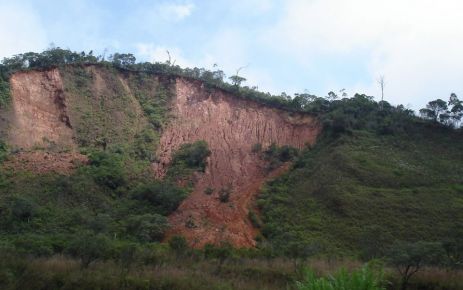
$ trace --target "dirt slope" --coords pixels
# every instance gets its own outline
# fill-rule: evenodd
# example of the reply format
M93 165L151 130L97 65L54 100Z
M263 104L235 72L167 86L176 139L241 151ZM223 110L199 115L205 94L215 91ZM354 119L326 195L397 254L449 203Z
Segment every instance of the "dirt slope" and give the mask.
M209 91L199 83L178 78L176 86L176 98L173 105L173 112L176 117L165 130L161 138L158 154L160 162L153 167L158 178L164 174L172 153L182 144L202 140L207 142L212 153L209 158L206 172L199 176L193 193L183 202L175 213L169 217L173 227L168 236L180 234L186 237L194 247L200 247L208 243L230 242L235 246L250 247L255 245L255 232L248 218L248 210L251 199L265 180L280 173L283 169L278 169L266 176L264 168L265 164L252 150L253 145L259 143L265 148L273 143L280 145L290 145L298 148L314 143L320 129L316 121L312 117L280 111L262 106L250 101L239 99L220 91ZM220 190L228 187L232 189L230 201L226 203L220 202L218 198ZM207 187L213 188L214 192L211 196L203 193Z
M17 73L12 76L10 81L11 85L12 103L12 117L9 140L10 145L21 148L31 148L35 146L43 147L55 144L60 144L65 146L74 147L72 126L69 121L64 96L63 83L58 68L45 71L34 71Z
M202 140L207 142L212 153L205 173L199 175L193 192L170 217L172 228L168 235L183 234L196 248L208 243L230 242L236 246L249 247L255 245L255 232L248 218L248 211L253 197L265 180L281 173L286 167L278 168L273 172L266 172L265 163L251 149L254 144L260 143L265 148L273 143L301 148L308 144L314 143L320 130L317 121L310 116L273 109L251 101L238 98L220 90L205 88L202 82L178 78L172 88L170 80L165 84L155 76L146 76L126 74L98 66L77 67L70 66L57 70L18 72L11 77L12 105L9 113L1 115L8 125L2 125L2 133L6 128L8 144L13 148L26 150L9 163L13 168L28 169L39 172L68 172L73 169L75 162L86 162L84 157L76 155L78 146L104 146L111 143L125 145L133 143L137 135L149 124L139 103L162 99L160 87L165 86L164 92L174 90L173 100L164 96L166 104L171 101L165 117L168 123L161 136L157 151L158 163L153 164L154 175L159 179L163 176L169 164L172 152L176 151L181 144ZM230 201L225 203L218 201L219 192L227 188L231 190ZM205 188L211 188L215 191L210 195L204 194ZM44 148L43 153L33 153L36 147Z

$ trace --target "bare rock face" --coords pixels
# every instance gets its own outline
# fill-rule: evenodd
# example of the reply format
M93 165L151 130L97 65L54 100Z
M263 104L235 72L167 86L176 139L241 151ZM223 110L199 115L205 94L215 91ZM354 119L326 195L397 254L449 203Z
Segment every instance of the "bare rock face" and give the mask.
M12 98L12 118L9 141L12 146L20 148L27 148L47 146L54 143L70 147L74 146L72 137L73 133L66 110L63 88L63 84L58 69L43 71L34 71L17 73L12 76L10 81Z
M251 247L255 245L255 231L248 218L248 212L251 201L265 180L280 173L285 168L280 168L267 175L264 169L265 163L252 150L252 145L260 143L264 149L273 143L301 148L308 144L313 144L320 131L320 127L315 119L307 115L291 113L266 107L251 101L238 98L218 90L209 91L198 82L179 78L176 84L176 98L173 103L173 113L175 117L161 137L158 155L160 162L153 165L157 177L162 177L170 161L171 155L182 144L202 140L207 142L211 151L206 172L199 176L193 192L170 217L172 228L168 236L177 235L184 235L193 247L201 247L208 243L219 244L225 240L238 247ZM228 202L220 202L219 197L220 190L229 190L231 194ZM215 190L211 195L205 194L207 187Z

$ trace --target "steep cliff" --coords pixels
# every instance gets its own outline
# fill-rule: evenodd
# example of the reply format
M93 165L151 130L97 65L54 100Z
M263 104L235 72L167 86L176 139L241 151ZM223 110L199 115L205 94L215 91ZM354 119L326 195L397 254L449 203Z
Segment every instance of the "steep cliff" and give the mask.
M88 147L104 149L112 146L118 150L129 150L146 158L148 150L156 157L152 163L153 177L162 179L169 166L172 155L182 144L202 140L206 141L211 151L205 172L196 174L193 192L169 218L171 227L167 237L180 234L186 237L192 246L200 247L208 243L218 244L225 241L241 247L254 247L256 232L248 218L248 211L257 192L264 181L281 173L288 165L269 171L265 169L266 163L252 149L253 145L260 143L264 149L272 144L287 145L298 148L314 143L320 130L317 120L307 115L279 110L245 99L237 97L218 89L205 87L201 82L182 78L165 78L95 66L70 66L65 68L15 73L11 79L12 105L9 112L3 114L7 125L2 125L3 134L11 147L24 150L10 165L41 172L50 171L66 173L85 159L77 153L79 149ZM226 203L219 200L219 192L227 190L231 195ZM47 150L46 155L32 152L39 147ZM56 165L45 165L48 161ZM31 166L22 166L30 162Z
M43 147L52 144L59 144L66 146L74 147L72 127L70 123L65 102L63 83L58 68L46 71L36 71L16 73L11 77L12 113L11 127L9 130L9 141L12 146L22 148L31 148L35 146Z
M211 151L206 172L199 176L193 192L169 219L173 227L169 235L180 234L187 237L192 245L199 247L207 243L217 244L226 241L238 246L249 247L255 245L255 230L247 217L251 199L268 176L275 175L276 171L267 175L264 168L265 162L252 152L252 146L260 143L264 149L273 143L301 148L308 144L313 144L319 132L319 127L315 119L309 116L285 112L265 107L256 103L238 98L218 90L208 90L200 83L177 78L175 97L172 104L174 118L162 134L158 152L160 163L154 166L156 175L161 177L167 166L172 153L183 143L189 143L199 140L206 140ZM229 190L231 193L229 202L220 202L219 197L220 190ZM212 195L204 194L207 188L213 189Z

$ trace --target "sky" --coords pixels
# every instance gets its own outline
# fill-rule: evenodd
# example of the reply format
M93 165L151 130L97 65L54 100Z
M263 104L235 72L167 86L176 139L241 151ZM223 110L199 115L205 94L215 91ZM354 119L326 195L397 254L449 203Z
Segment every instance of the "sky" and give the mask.
M52 45L77 51L93 51L97 54L109 55L115 52L133 53L139 61L166 61L168 50L176 64L186 67L220 68L230 77L241 67L240 75L247 79L245 85L257 86L259 90L276 94L283 92L290 94L305 92L325 97L329 91L339 92L343 88L351 95L362 92L380 99L381 93L378 80L383 75L385 79L385 99L394 105L403 104L413 109L422 108L428 101L438 98L447 100L452 91L463 98L463 1L459 0L231 0L66 0L0 0L0 59L28 51L42 51Z

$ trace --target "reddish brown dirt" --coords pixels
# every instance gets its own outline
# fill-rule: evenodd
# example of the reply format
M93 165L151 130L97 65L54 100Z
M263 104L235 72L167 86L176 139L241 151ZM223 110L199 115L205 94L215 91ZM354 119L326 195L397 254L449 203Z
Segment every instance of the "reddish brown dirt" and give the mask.
M170 161L171 155L181 144L203 139L207 142L212 153L208 160L208 165L205 173L198 176L194 190L190 195L169 218L172 228L167 236L184 235L193 247L201 247L208 243L220 244L223 240L239 247L251 247L255 245L255 231L248 218L248 210L251 205L251 201L265 180L281 173L285 168L280 168L266 176L264 163L252 150L253 145L259 143L265 148L273 143L301 148L308 144L313 144L321 128L314 118L306 115L290 113L269 108L247 100L239 99L221 91L205 89L200 83L178 78L176 86L176 98L173 105L174 120L164 132L161 138L158 154L160 162L152 165L157 177L162 177ZM232 189L230 201L225 203L218 201L219 191L228 187ZM207 187L213 188L214 192L211 196L203 193Z
M52 172L67 175L71 174L79 165L87 163L88 161L87 157L78 153L60 153L40 151L34 151L30 152L19 152L9 157L9 159L4 162L2 166L7 170L22 171L28 171L41 174Z
M33 71L16 73L11 77L12 111L13 118L9 132L9 144L15 147L28 149L35 147L45 147L57 145L63 146L71 148L74 147L72 136L73 134L67 113L67 109L65 103L62 80L58 68L45 71Z

